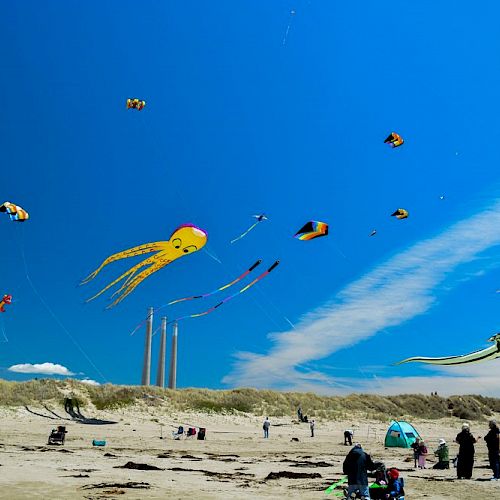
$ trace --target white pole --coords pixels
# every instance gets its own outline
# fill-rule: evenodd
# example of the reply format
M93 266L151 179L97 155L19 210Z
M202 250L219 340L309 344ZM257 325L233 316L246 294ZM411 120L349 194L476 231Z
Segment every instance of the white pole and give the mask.
M154 310L151 306L148 310L148 313L146 327L146 332L145 345L143 366L142 377L141 385L146 386L150 385L151 354L152 333L153 323L153 314Z
M176 390L176 383L177 361L177 346L178 330L178 326L177 322L174 322L173 329L172 341L171 358L170 368L169 383L169 388Z
M166 336L167 318L163 317L161 320L161 332L160 347L158 364L156 385L162 388L166 387L165 386L165 374L166 352Z

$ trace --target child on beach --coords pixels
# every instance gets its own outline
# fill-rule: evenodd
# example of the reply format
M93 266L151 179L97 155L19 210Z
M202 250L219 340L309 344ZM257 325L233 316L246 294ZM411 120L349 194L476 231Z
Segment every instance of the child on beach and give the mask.
M425 442L422 440L419 445L418 450L418 466L421 470L426 468L426 457L428 453L427 447L425 446Z
M416 438L415 442L411 444L411 448L413 449L414 461L414 468L417 468L419 454L420 438Z

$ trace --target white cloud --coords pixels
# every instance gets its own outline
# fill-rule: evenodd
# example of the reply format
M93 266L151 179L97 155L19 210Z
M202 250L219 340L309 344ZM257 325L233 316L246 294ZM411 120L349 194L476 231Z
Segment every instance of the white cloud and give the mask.
M9 371L17 373L34 374L55 375L59 375L70 376L75 374L70 371L64 365L56 364L49 362L37 364L33 364L27 363L14 365L8 368Z
M429 310L436 300L436 289L462 265L479 259L485 251L500 244L500 200L476 215L455 224L437 236L422 241L395 255L340 291L332 300L303 317L294 330L268 335L274 344L267 354L239 353L232 372L224 378L224 382L232 385L320 391L324 392L334 386L337 393L339 385L355 386L358 379L340 379L306 371L299 365L315 360L321 359L341 349L357 343L388 327L399 325ZM382 379L385 386L401 387L400 379ZM422 382L425 377L405 379L413 383ZM484 267L491 268L491 262L485 260ZM457 286L461 281L454 279L451 286ZM379 385L376 392L382 392Z
M100 384L100 383L94 380L90 379L81 379L83 380L79 380L79 382L94 386L99 386Z

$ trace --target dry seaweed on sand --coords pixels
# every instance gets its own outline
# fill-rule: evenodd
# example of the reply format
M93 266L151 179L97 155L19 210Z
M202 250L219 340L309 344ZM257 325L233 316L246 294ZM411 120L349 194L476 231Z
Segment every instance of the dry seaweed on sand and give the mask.
M302 473L286 471L280 471L278 472L273 472L269 473L265 480L272 480L284 478L289 479L310 479L323 478L319 473Z
M119 488L142 489L150 489L151 485L146 482L138 482L130 481L125 483L111 483L113 482L105 483L100 483L82 486L81 489L91 489L112 488Z
M125 464L126 465L120 466L115 466L114 468L134 469L137 470L156 470L160 471L165 469L154 466L147 464L137 463L130 461Z

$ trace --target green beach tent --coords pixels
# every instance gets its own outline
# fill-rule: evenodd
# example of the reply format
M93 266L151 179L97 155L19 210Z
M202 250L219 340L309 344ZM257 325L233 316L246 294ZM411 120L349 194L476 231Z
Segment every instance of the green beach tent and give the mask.
M417 438L421 438L416 429L409 423L405 421L395 421L393 420L388 428L384 445L387 447L393 447L410 448Z

